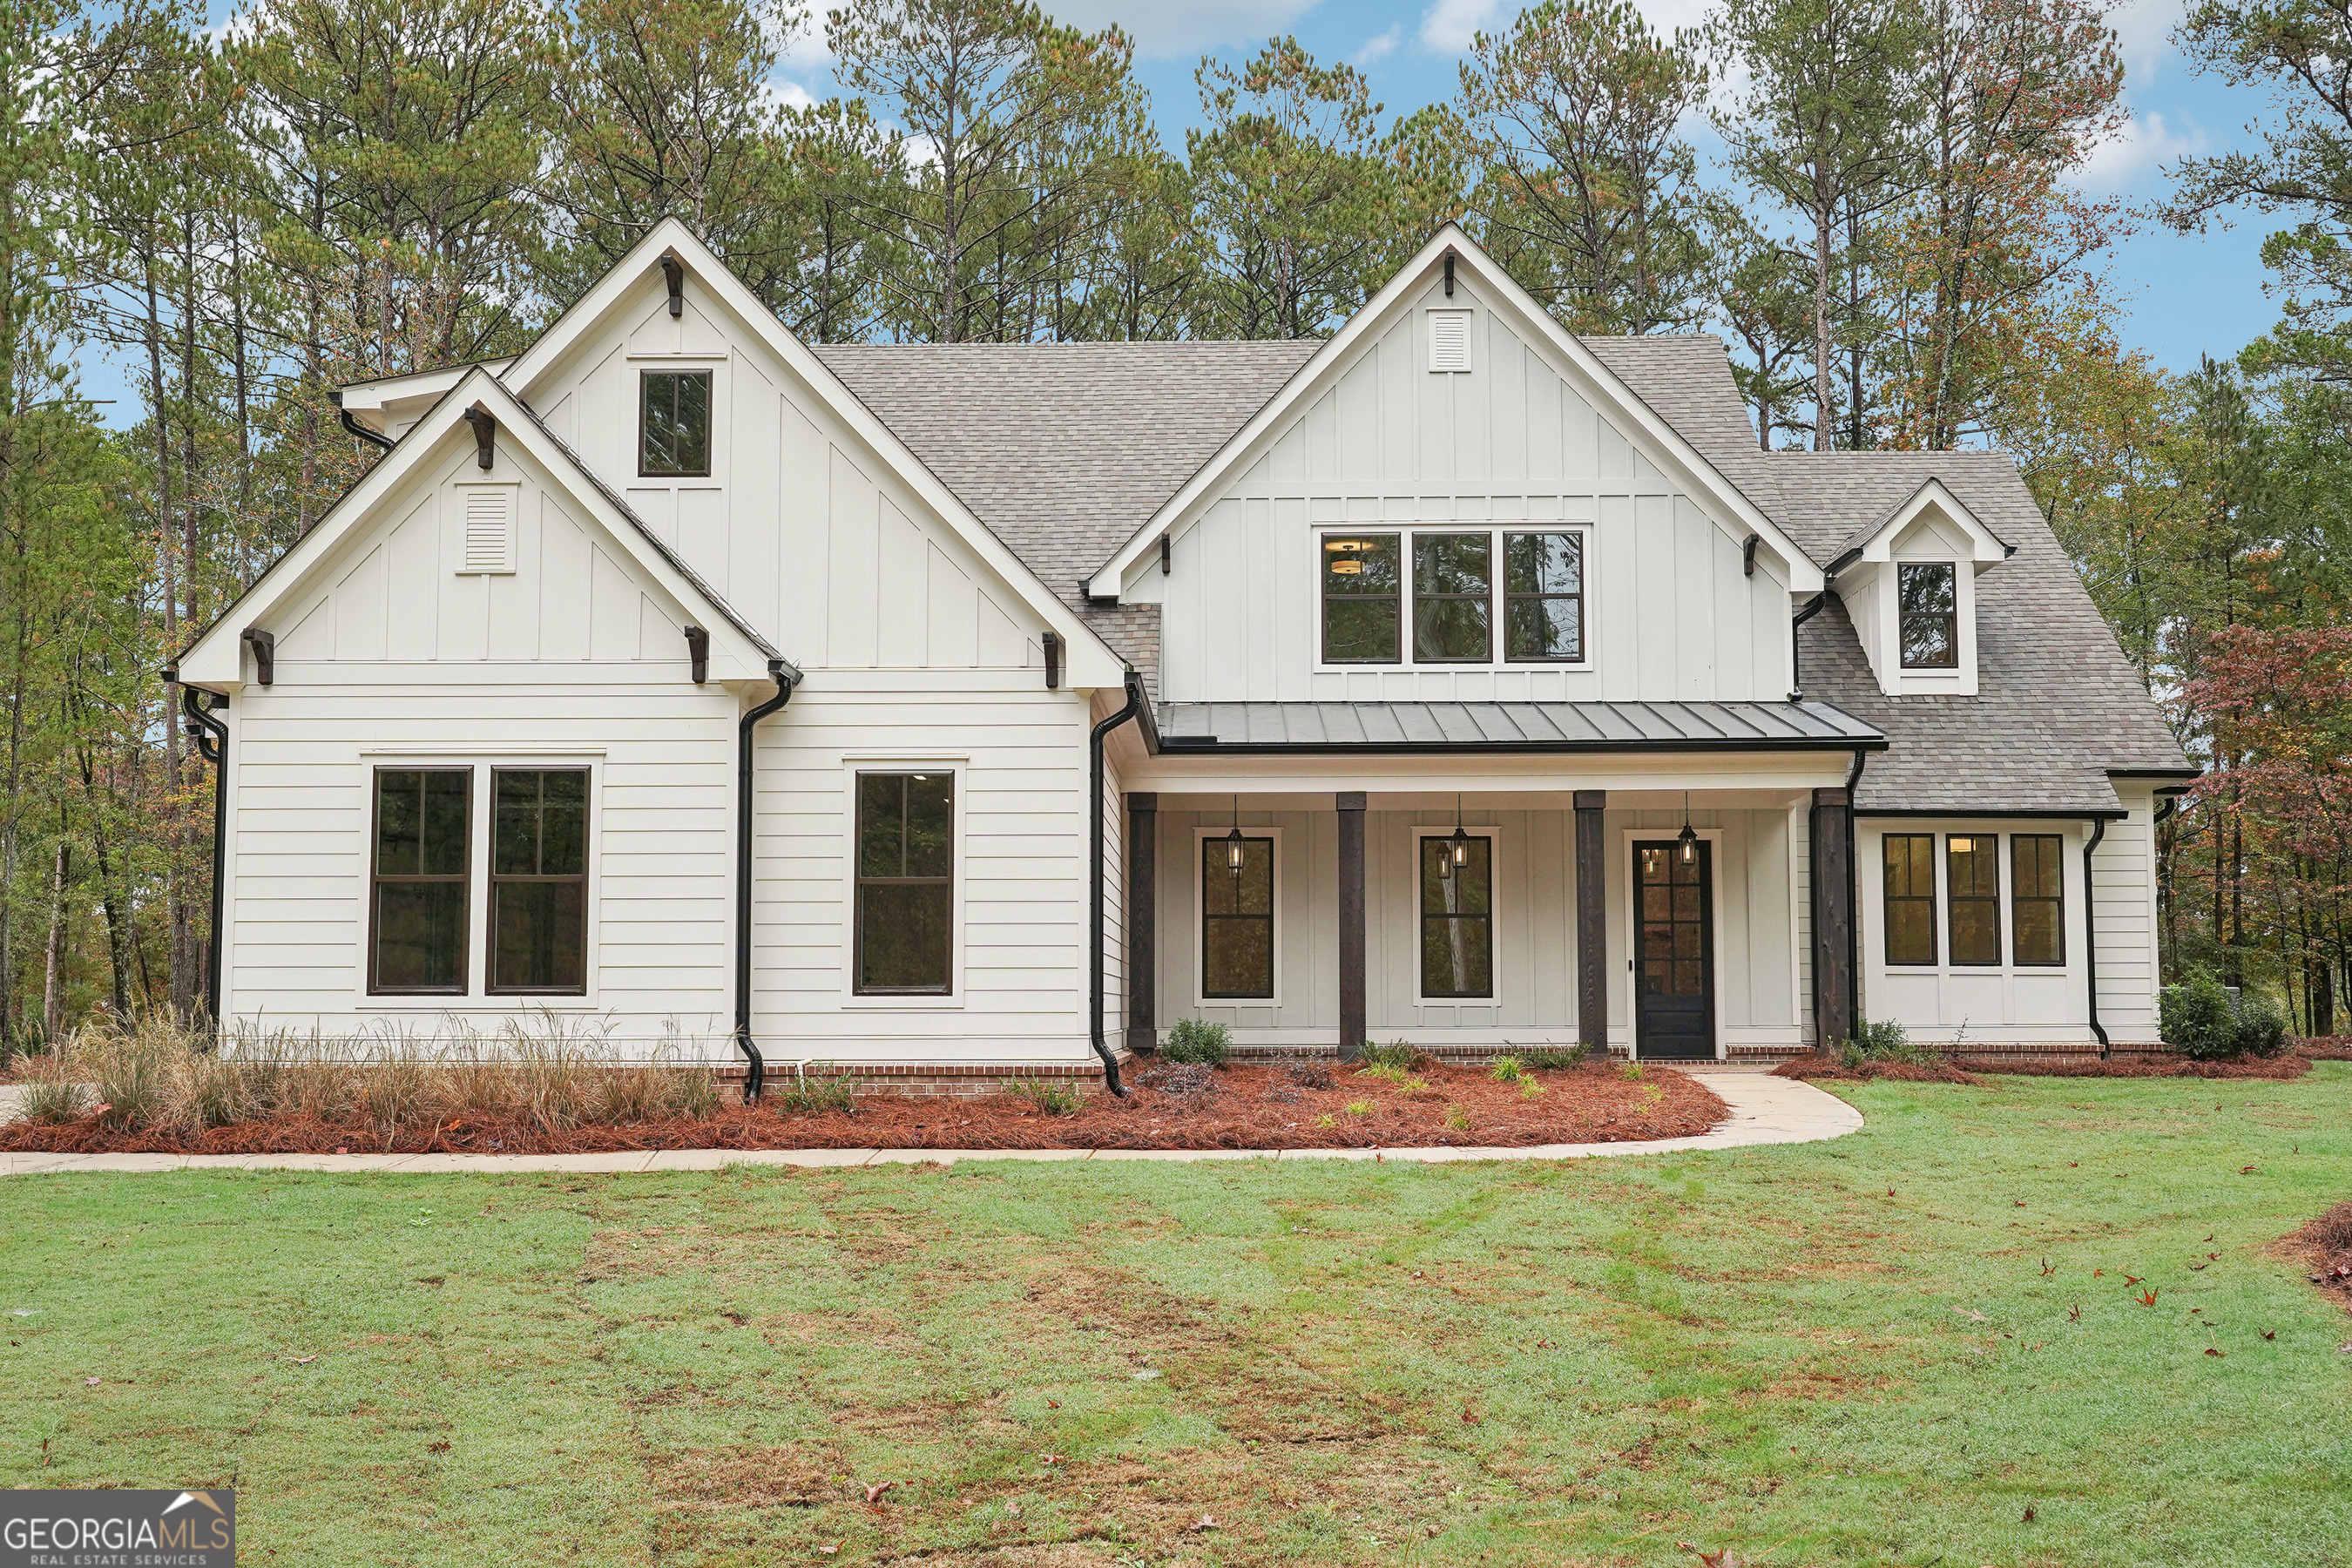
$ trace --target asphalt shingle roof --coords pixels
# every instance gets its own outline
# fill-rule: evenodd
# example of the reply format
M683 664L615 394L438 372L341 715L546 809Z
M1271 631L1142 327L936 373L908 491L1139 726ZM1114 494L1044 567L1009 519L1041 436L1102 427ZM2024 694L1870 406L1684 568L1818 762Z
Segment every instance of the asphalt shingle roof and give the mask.
M1859 793L1860 810L2114 811L2106 770L2189 771L2181 753L2007 457L1990 453L1763 452L1716 337L1585 338L1592 353L1822 565L1930 478L1939 479L2016 553L1977 579L1979 694L1973 698L1882 695L1836 596L1799 633L1803 690L1886 734L1891 747L1868 763ZM1001 538L1157 686L1159 625L1156 605L1086 606L1079 586L1314 355L1315 342L1004 345L844 345L818 348L820 358Z

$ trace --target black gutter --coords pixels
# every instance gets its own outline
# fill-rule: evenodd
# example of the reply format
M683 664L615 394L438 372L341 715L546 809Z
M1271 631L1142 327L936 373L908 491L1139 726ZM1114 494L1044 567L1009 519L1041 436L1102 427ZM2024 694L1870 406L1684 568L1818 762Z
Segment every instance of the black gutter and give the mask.
M754 728L759 721L787 704L793 689L794 677L782 658L771 658L768 672L776 684L776 695L745 713L739 722L738 791L739 798L735 940L735 1043L747 1058L748 1068L743 1098L746 1105L758 1103L764 1085L764 1060L751 1035L751 927L755 756Z
M2095 918L2095 896L2092 879L2092 857L2103 839L2109 818L2105 816L2092 817L2093 830L2083 852L2084 878L2083 901L2084 919L2084 951L2089 1026L2099 1041L2101 1060L2108 1059L2112 1054L2109 1037L2100 1022L2097 1005Z
M1830 594L1826 586L1795 614L1791 622L1791 680L1790 701L1801 700L1802 682L1800 668L1801 657L1799 629L1823 608Z
M342 407L341 389L338 387L331 390L331 396L338 411L340 425L344 431L355 437L385 451L393 449L395 445L395 440L358 424L352 414Z
M1849 1018L1853 1028L1858 1032L1862 1025L1861 947L1859 903L1859 874L1857 859L1855 792L1865 765L1866 752L1857 747L1846 781L1845 856L1848 884L1846 907L1849 952Z
M1115 1096L1126 1097L1116 1058L1107 1045L1105 1028L1105 831L1104 827L1105 787L1104 741L1108 732L1133 719L1145 705L1140 676L1130 668L1125 675L1126 706L1094 726L1090 733L1090 830L1091 868L1089 876L1090 921L1090 1044L1104 1067L1107 1085Z
M211 901L205 1008L213 1031L218 1032L222 961L221 940L224 920L224 875L226 857L226 756L228 743L227 727L204 709L195 689L182 684L182 707L188 722L188 732L202 757L215 771L215 803ZM176 668L166 671L166 679L177 683ZM221 707L226 707L226 699L213 695Z

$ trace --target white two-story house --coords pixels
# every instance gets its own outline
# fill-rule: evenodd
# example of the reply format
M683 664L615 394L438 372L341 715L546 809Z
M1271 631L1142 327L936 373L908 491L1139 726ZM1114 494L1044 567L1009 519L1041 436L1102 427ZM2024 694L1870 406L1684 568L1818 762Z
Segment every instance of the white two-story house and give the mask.
M345 423L386 449L368 475L177 663L190 723L225 760L213 1005L226 1025L352 1037L566 1027L624 1057L843 1065L878 1081L1101 1075L1185 1016L1227 1022L1242 1047L1328 1048L1397 1038L1471 1054L1577 1041L1674 1060L1785 1053L1884 1017L1928 1040L2089 1048L2156 1038L2155 816L2191 773L2008 460L1991 454L1762 453L1714 338L1577 339L1449 226L1328 342L815 346L798 342L682 226L663 224L519 358L346 388Z

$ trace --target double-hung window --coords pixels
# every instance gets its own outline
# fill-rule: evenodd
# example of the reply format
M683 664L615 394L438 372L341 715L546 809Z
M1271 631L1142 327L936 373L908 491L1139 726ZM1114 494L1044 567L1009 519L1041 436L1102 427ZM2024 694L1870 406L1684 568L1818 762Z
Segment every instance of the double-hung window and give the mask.
M1956 965L1999 965L2001 952L1997 835L1954 835L1947 837L1946 875L1948 903L1948 947L1950 962Z
M1328 531L1318 534L1322 661L1328 665L1507 666L1519 664L1581 664L1587 658L1586 537L1580 528L1474 529L1430 527L1393 532Z
M2065 962L2062 853L2063 838L2057 835L2011 835L2011 918L2015 963L2020 965L2057 966Z
M1492 837L1482 836L1469 837L1460 864L1455 864L1455 846L1449 837L1432 835L1420 839L1421 994L1425 1001L1482 1000L1494 998Z
M1886 961L1894 964L1932 965L1937 962L1935 839L1933 834L1886 834L1883 839L1885 942Z
M373 775L373 829L368 991L379 994L464 994L467 988L467 961L472 770L460 768L381 768Z
M1899 564L1897 580L1899 622L1898 634L1902 668L1928 669L1958 668L1957 570L1953 563Z
M864 994L946 994L952 990L953 941L954 774L945 768L914 773L862 773L856 775L855 993Z
M1272 999L1275 995L1275 840L1271 837L1242 837L1237 866L1231 838L1203 836L1201 840L1202 944L1202 993L1203 1000Z
M493 994L582 994L586 989L588 772L583 769L497 769L492 770L492 838L488 882L488 991Z

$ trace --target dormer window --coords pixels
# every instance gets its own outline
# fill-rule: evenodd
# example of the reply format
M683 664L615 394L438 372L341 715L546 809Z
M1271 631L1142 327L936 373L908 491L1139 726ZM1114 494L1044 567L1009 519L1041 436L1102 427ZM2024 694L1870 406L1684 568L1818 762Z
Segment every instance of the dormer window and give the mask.
M1952 563L1900 564L1898 575L1899 626L1898 633L1902 667L1907 669L1950 669L1958 667L1958 613L1956 568Z
M710 472L710 424L712 374L707 370L691 371L646 371L641 373L641 443L640 475L649 477L707 477Z

